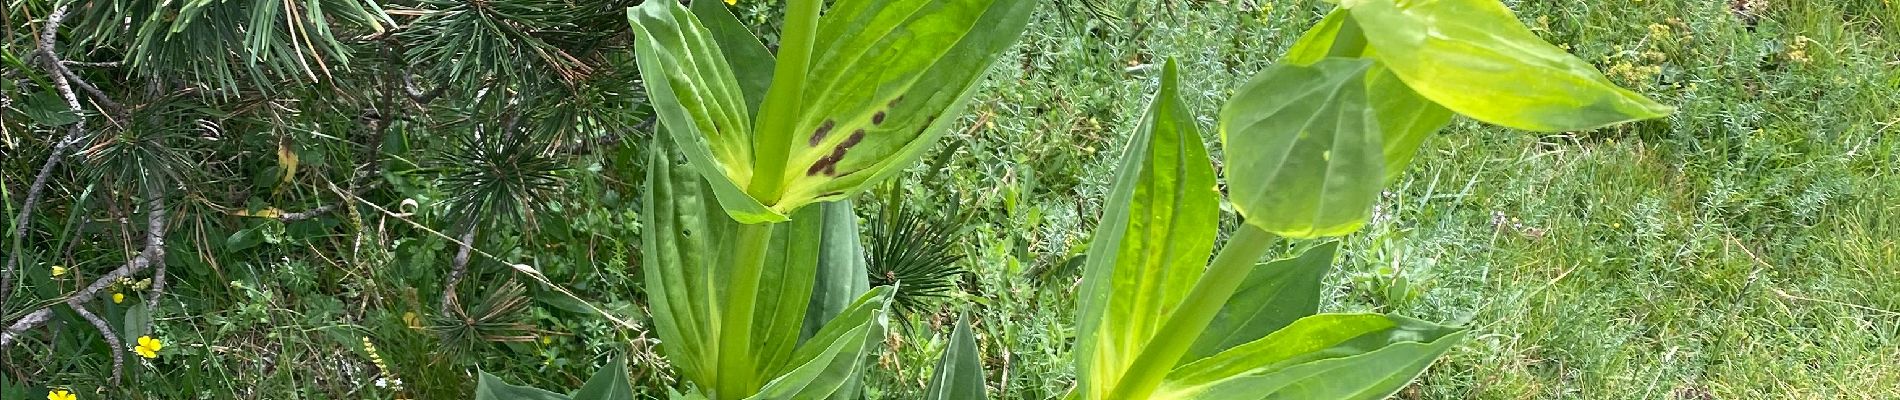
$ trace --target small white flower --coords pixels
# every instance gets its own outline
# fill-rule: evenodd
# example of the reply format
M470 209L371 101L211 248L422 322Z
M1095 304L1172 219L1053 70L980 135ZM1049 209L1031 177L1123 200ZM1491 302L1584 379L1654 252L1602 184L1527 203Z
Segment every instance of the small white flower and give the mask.
M379 378L375 381L375 385L380 388L386 388L388 383L385 378Z

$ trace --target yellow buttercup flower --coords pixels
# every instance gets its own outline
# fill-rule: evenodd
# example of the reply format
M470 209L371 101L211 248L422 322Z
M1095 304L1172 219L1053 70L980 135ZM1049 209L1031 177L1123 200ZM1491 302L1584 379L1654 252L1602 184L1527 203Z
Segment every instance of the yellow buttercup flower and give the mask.
M147 336L142 336L138 338L138 344L134 351L141 356L149 359L153 359L157 358L157 351L161 350L163 345L160 340Z
M113 293L113 303L118 304L123 303L125 297L123 293Z
M76 400L76 396L69 391L65 390L55 390L48 393L47 400Z
M729 5L736 5L737 1L738 0L724 0L725 3Z
M67 272L67 268L62 266L55 265L51 269L51 276L56 277L62 276Z

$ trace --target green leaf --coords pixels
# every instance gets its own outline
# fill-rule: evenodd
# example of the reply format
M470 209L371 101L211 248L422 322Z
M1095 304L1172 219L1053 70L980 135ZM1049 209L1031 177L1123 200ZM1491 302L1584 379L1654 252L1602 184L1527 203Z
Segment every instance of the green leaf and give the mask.
M981 367L981 357L975 337L968 323L967 315L960 315L958 321L950 337L949 346L943 353L928 385L924 399L929 400L955 400L986 399L985 375Z
M35 123L48 127L62 126L80 121L80 116L64 103L62 99L52 91L40 91L28 96L22 96L18 109Z
M1394 180L1404 172L1426 139L1449 124L1453 115L1451 111L1423 97L1406 85L1389 69L1382 66L1374 66L1368 73L1366 80L1368 95L1372 108L1376 111L1382 135L1382 152L1384 167L1384 181Z
M716 358L717 329L722 301L721 283L727 281L723 269L708 266L726 265L731 254L718 250L718 243L730 242L735 234L735 224L716 206L703 177L687 168L677 168L662 149L655 149L648 166L647 191L643 200L645 208L641 211L643 268L655 333L661 340L661 352L683 377L703 387L713 387Z
M575 400L634 400L634 395L628 379L629 374L623 357L616 357L611 363L598 370L572 397Z
M1384 399L1410 382L1437 358L1463 339L1466 331L1401 317L1372 314L1322 314L1304 318L1268 336L1178 368L1171 373L1153 398L1228 400L1253 399Z
M1281 259L1259 265L1249 273L1237 292L1223 306L1219 314L1196 341L1182 360L1184 364L1207 357L1236 346L1259 339L1281 329L1297 320L1317 313L1321 299L1322 279L1331 268L1339 243L1334 240L1305 251L1297 257Z
M123 315L123 322L121 335L124 343L137 343L137 338L146 334L152 322L152 317L146 303L138 300L135 296L127 296L132 297L133 303L125 311Z
M1161 86L1124 154L1102 218L1086 257L1080 308L1077 355L1078 389L1086 399L1105 399L1199 277L1212 250L1217 230L1219 207L1212 166L1193 117L1179 98L1176 68L1171 60L1164 69Z
M1285 54L1280 62L1307 67L1328 57L1357 57L1364 51L1365 39L1359 28L1343 8L1335 8L1320 21L1305 32Z
M865 358L871 351L880 347L887 322L888 305L895 290L888 286L879 286L862 296L836 318L831 321L816 335L801 345L793 359L780 374L762 388L758 394L748 398L753 400L816 399L829 398L842 389L847 382L855 382L863 370Z
M1374 56L1419 94L1449 109L1483 122L1532 131L1565 131L1588 130L1614 124L1665 116L1674 110L1614 84L1591 65L1540 39L1498 0L1342 0L1341 5L1359 23Z
M484 371L480 371L474 397L475 400L569 400L569 397L532 387L511 385Z
M1407 167L1417 151L1429 136L1450 123L1453 112L1419 95L1382 65L1375 65L1366 73L1367 96L1378 116L1382 135L1385 180L1389 181L1399 176ZM1366 40L1357 23L1349 16L1344 8L1336 8L1319 23L1304 34L1287 53L1282 62L1304 66L1318 62L1327 57L1361 57L1366 55Z
M721 336L737 333L737 329L719 329L732 294L726 286L737 273L741 225L717 208L705 178L691 170L690 165L675 165L664 151L656 150L648 166L648 188L644 203L648 208L642 213L645 280L656 334L660 337L662 351L687 379L704 387L714 387L722 379L762 384L765 376L792 360L816 276L818 241L800 239L818 236L821 220L817 207L803 212L792 222L771 225L772 238L767 247L757 290L750 293L754 308L744 349L720 348ZM718 364L721 351L748 354L756 371L723 370Z
M840 314L857 298L870 290L865 253L860 241L859 222L849 199L821 204L822 222L818 267L810 302L806 311L801 340L812 338L830 321ZM859 375L855 376L829 398L841 400L858 400L862 389Z
M751 115L757 115L759 107L771 82L775 61L772 53L731 12L721 1L693 1L690 7L693 15L701 21L724 54L726 63L733 69L736 81L745 97L745 102Z
M254 247L262 243L264 239L262 234L256 232L260 227L251 227L238 230L228 237L225 243L225 249L229 252L235 252L240 251Z
M636 35L635 50L638 67L661 126L694 167L707 177L720 203L734 219L749 224L785 221L786 216L765 206L745 192L740 183L749 182L752 174L752 121L745 92L714 37L688 10L676 2L655 1L628 8L627 15Z
M1033 0L845 0L834 3L819 22L810 71L801 98L804 102L794 126L761 128L760 135L788 135L781 142L791 146L781 170L783 192L774 208L783 212L813 202L843 198L911 166L943 135L972 96L981 77L1023 33L1038 2Z
M1226 161L1230 201L1248 223L1273 234L1294 239L1344 235L1360 228L1368 218L1382 186L1381 136L1375 113L1366 101L1365 73L1372 62L1364 60L1330 58L1307 66L1275 65L1262 72L1244 86L1223 108L1220 126Z
M813 207L797 211L791 222L775 224L770 248L766 252L766 261L758 293L755 297L755 311L751 336L756 346L753 354L757 355L758 377L766 377L792 360L794 350L799 345L807 313L816 282L821 240L809 240L822 236L824 218L821 207Z
M858 220L850 199L821 204L823 222L820 243L818 272L804 324L803 339L815 335L829 321L839 314L855 299L870 289L864 248L862 246Z

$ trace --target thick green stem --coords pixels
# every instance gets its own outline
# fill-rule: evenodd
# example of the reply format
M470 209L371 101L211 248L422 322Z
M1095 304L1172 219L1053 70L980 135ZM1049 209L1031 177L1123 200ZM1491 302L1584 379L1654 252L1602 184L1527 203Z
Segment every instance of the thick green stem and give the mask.
M740 225L736 240L730 249L734 251L726 294L726 302L719 329L717 370L712 373L717 383L712 398L717 400L740 399L751 396L763 383L758 374L752 327L765 261L773 234L773 223Z
M1275 240L1277 236L1243 223L1239 230L1223 247L1189 293L1124 374L1109 399L1148 399L1166 374L1173 369L1192 344L1202 333Z
M754 170L747 192L764 204L773 206L782 195L782 188L792 135L802 110L804 88L815 41L823 0L790 0L781 36L772 83L760 111L760 119L754 131Z

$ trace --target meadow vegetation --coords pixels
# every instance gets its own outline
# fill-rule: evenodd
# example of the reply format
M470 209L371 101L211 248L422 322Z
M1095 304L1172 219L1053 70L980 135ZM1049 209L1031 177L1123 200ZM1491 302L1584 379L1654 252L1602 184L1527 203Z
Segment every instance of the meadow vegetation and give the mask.
M1594 65L1619 84L1677 109L1666 118L1583 132L1539 134L1458 119L1428 141L1404 174L1388 185L1369 225L1344 239L1320 309L1392 313L1468 327L1466 339L1396 397L1406 399L1900 399L1900 175L1900 4L1884 0L1504 1L1536 34ZM36 398L59 388L90 398L465 398L482 371L508 381L545 388L576 388L616 358L624 358L636 392L662 398L683 380L660 354L644 300L641 198L647 180L651 108L618 102L636 91L631 46L621 39L580 57L606 73L581 79L599 88L556 96L611 111L530 110L537 100L509 103L475 95L482 87L448 87L449 105L426 104L373 147L294 143L373 142L352 126L389 124L345 108L274 114L246 108L283 106L228 98L210 101L220 114L151 123L183 130L227 117L224 141L164 137L187 151L140 156L181 161L196 189L172 196L166 295L143 308L150 273L111 284L94 308L120 330L138 320L162 343L150 357L110 348L97 329L66 313L0 351L0 398ZM1075 386L1076 301L1086 252L1119 160L1169 57L1179 62L1181 98L1221 161L1213 116L1244 82L1274 62L1333 5L1315 0L1049 2L1038 8L1021 40L996 63L948 134L914 168L856 198L869 249L904 232L937 246L867 268L891 279L903 272L929 278L932 295L902 297L864 381L867 399L923 397L960 315L967 316L990 396L1011 399L1059 399ZM0 307L0 321L13 321L137 256L147 227L131 182L152 173L99 157L59 170L24 237L3 236L23 288ZM10 229L24 194L68 120L60 96L13 83L39 70L24 62L51 1L7 5L5 121L0 123L0 188ZM495 113L572 127L538 132L558 138L519 145L453 136ZM779 4L742 1L733 6L741 22L776 42ZM444 67L418 75L450 82L507 80ZM497 178L474 167L498 156L529 172ZM117 88L124 66L83 73ZM404 35L425 57L437 42L416 30ZM122 384L113 386L113 352L126 353ZM563 37L542 44L571 50L589 38ZM104 110L84 116L95 127L116 123ZM335 89L313 84L298 95L314 97ZM390 10L448 7L426 0ZM555 148L518 157L512 146ZM288 219L284 214L322 207L325 213ZM617 8L597 13L620 25L626 31ZM1223 203L1222 227L1239 224ZM117 339L129 350L142 342L133 335ZM370 94L347 101L387 104Z

